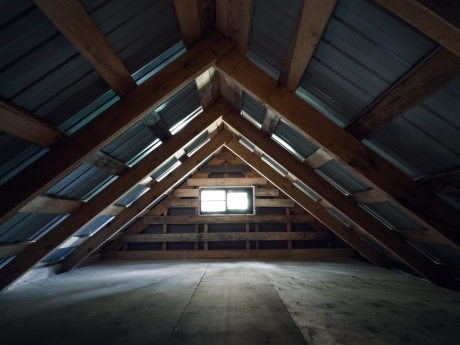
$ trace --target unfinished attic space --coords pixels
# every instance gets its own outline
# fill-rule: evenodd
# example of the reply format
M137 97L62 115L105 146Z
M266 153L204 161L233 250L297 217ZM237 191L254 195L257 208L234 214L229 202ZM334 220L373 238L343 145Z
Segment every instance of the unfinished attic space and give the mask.
M438 345L460 345L460 16L460 3L455 0L0 0L0 332L2 345L33 344L181 344Z

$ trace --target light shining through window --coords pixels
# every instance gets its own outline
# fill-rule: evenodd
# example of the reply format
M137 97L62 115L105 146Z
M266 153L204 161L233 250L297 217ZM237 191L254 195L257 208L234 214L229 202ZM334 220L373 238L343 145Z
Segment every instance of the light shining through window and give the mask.
M227 208L230 210L244 210L248 208L248 194L246 193L228 193L227 196Z
M203 215L207 214L212 215L252 214L255 214L254 203L254 187L246 187L241 186L239 187L201 187L199 193L200 201L199 214Z

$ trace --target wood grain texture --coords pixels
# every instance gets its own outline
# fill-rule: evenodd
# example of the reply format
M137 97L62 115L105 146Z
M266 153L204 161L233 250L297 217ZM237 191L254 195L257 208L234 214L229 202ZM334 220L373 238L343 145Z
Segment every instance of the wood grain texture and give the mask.
M192 178L187 180L187 185L192 187L207 186L259 186L267 184L267 180L263 178L220 178L204 179Z
M390 200L385 194L384 196L381 192L374 190L367 190L369 191L365 191L353 193L348 195L348 197L358 204L367 204L379 202L383 202L390 201Z
M24 251L0 270L0 289L4 289L40 261L53 250L58 247L67 239L98 216L102 211L114 203L138 184L156 168L170 157L171 153L177 151L192 140L231 108L229 103L216 102L213 106L193 119L187 127L171 138L158 149L151 152L139 162L83 205ZM121 220L129 212L125 210L116 217ZM80 259L72 267L79 263ZM160 184L155 184L153 188ZM143 195L148 195L149 191ZM94 240L94 235L90 239ZM92 254L88 251L87 255ZM144 210L140 209L138 213Z
M224 117L225 122L258 147L265 152L270 152L274 157L278 157L278 163L302 182L316 194L328 202L333 207L353 223L378 242L392 252L412 268L428 279L443 286L448 286L451 279L450 275L438 268L435 263L410 245L400 236L396 233L392 231L353 201L320 176L312 169L307 168L301 161L291 155L283 155L283 149L267 135L264 134L253 126L248 126L247 120L242 121L237 113L231 112Z
M143 124L149 128L158 139L163 142L167 140L172 135L171 133L164 122L155 110L152 110L145 116L142 119Z
M236 51L245 56L247 55L253 14L254 0L229 0L228 15L228 25L229 39L235 46Z
M275 113L268 109L267 109L262 125L261 130L266 133L271 135L274 131L278 122L280 119Z
M304 163L308 165L310 168L314 169L318 168L333 159L333 157L325 151L320 148L315 151L315 152L305 159Z
M169 217L147 216L143 217L144 224L212 224L243 223L284 223L288 222L295 223L309 223L313 222L313 217L309 215L294 216L276 215L221 215L205 216L201 215L199 216L167 216Z
M354 257L354 249L348 248L321 248L319 249L297 249L289 250L285 249L251 250L224 250L172 251L123 251L111 252L107 251L102 253L102 260L159 260L182 259L240 259L263 258L322 258L345 257Z
M121 241L128 243L164 242L191 242L195 241L199 242L208 241L254 241L258 240L269 241L305 240L327 240L331 239L331 233L309 232L240 232L229 232L227 233L185 233L163 234L129 234L121 236Z
M66 133L17 107L2 100L0 100L0 130L21 138L40 146L50 148L60 141L68 136Z
M374 0L422 32L426 35L445 47L453 53L460 57L460 26L458 14L460 7L459 3L454 0L437 1L429 0Z
M451 82L460 76L460 58L443 47L439 47L426 58L406 74L351 121L345 128L346 131L358 139L361 140L377 131L390 121L404 114L417 105L418 105L445 87Z
M332 14L338 0L304 0L303 7L287 52L279 77L279 82L289 90L295 92L306 69L313 55Z
M241 87L253 97L277 113L287 122L302 133L316 145L322 148L346 167L351 170L372 188L378 190L387 195L412 217L426 228L437 232L450 241L455 247L460 249L460 214L456 209L415 182L411 178L345 131L293 93L281 86L273 79L235 51L232 51L217 63L216 67L221 74L230 77Z
M114 91L117 95L122 96L135 88L136 84L128 71L111 47L107 42L104 37L78 0L68 0L64 2L57 0L34 0L34 2L68 40L99 74Z
M207 159L228 140L231 138L227 132L223 131L208 142L196 153L191 157L183 162L179 167L174 170L140 197L110 222L91 237L75 250L67 256L63 262L63 271L67 271L72 269L77 266L79 262L96 250L106 241L127 224L137 217L155 201L165 193L179 180L186 176L201 163ZM186 128L193 127L193 122L198 118L194 118ZM195 132L195 136L202 132L201 130ZM172 150L165 150L168 152L174 152L178 149ZM163 213L167 211L167 207L164 207ZM186 141L188 143L191 139Z
M113 157L109 156L109 155L102 152L103 151L99 151L84 161L89 164L98 168L106 171L112 174L120 176L129 169L129 166Z
M41 194L81 164L87 158L106 145L138 121L152 109L156 108L214 64L216 60L231 48L231 44L216 34L201 41L155 74L141 85L123 97L117 102L70 136L62 140L49 151L0 186L0 223L2 223L34 198ZM21 184L21 190L16 189Z
M183 43L187 49L191 48L195 44L202 38L202 34L199 8L198 7L197 0L173 0L173 4L175 9L176 15L182 36Z

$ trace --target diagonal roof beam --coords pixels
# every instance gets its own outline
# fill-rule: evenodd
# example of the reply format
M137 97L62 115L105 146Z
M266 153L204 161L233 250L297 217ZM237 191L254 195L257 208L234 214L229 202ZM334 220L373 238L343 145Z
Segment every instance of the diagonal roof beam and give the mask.
M198 43L191 49L180 56L151 77L141 85L124 96L117 102L70 136L62 140L49 151L28 166L0 187L0 225L34 198L41 194L81 164L90 156L137 122L151 110L157 107L210 67L231 48L231 44L218 34L213 34ZM18 184L22 186L18 191Z
M390 268L390 260L367 243L353 230L349 228L334 217L322 206L310 198L291 183L287 178L283 177L254 153L252 153L235 139L233 139L226 144L226 147L233 152L249 165L253 167L259 174L263 176L272 183L279 189L302 207L319 221L325 225L369 260L376 265L381 267Z
M304 0L302 10L293 36L280 73L279 82L289 90L295 92L306 69L313 55L332 14L338 0Z
M156 184L131 205L124 210L93 236L89 238L63 260L63 272L73 269L85 258L100 247L103 243L112 237L117 231L137 217L157 199L166 192L178 181L187 175L210 156L226 142L233 137L226 131L221 131L202 147L191 157L183 162L179 167L174 170L166 177Z
M202 38L202 34L199 10L197 0L173 0L173 4L175 9L176 15L182 36L183 42L187 50L195 44Z
M267 135L260 131L247 120L243 118L237 113L233 111L224 116L223 121L268 155L272 157L276 157L276 160L282 167L295 176L316 194L324 199L347 218L388 249L416 271L437 285L447 286L451 283L451 278L449 274L443 275L442 270L438 268L436 264L423 254L406 242L404 238L392 231L340 191L320 176L311 168L307 167L299 160L292 155L287 155L285 150Z
M430 0L374 0L434 40L445 47L453 53L460 57L460 23L458 15L460 8L460 3L456 0L432 1Z
M34 2L58 29L99 74L115 92L117 95L122 96L132 90L137 86L130 74L113 50L88 14L78 0L68 0L64 1L56 0L33 0Z
M4 289L32 268L53 250L57 248L67 239L98 216L103 210L112 205L119 199L153 172L159 166L170 157L172 153L176 152L200 134L231 109L231 105L226 102L217 102L200 114L177 134L170 138L158 148L153 151L87 202L80 207L68 217L16 257L0 270L0 290Z
M443 47L439 47L380 96L358 115L345 128L346 131L355 137L360 140L377 131L390 121L404 114L411 109L439 91L460 76L460 58Z
M261 103L265 105L302 133L311 141L350 169L374 189L378 190L402 207L406 212L428 229L438 233L449 241L454 246L460 250L460 214L456 209L423 187L383 158L345 131L289 90L281 86L273 79L235 51L232 51L217 63L216 67L220 73L232 79L246 92Z
M224 34L235 46L236 51L246 57L248 49L253 15L254 0L217 0L216 7L216 28Z

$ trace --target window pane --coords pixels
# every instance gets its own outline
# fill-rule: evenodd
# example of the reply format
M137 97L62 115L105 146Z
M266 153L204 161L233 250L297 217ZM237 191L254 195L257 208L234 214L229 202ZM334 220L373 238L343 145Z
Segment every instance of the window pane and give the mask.
M226 211L225 205L225 201L201 201L201 211L204 212L222 212Z
M205 190L207 191L202 190L201 193L201 200L225 200L225 191L223 190Z
M246 193L228 193L227 196L227 208L230 210L244 210L248 208L248 194Z

